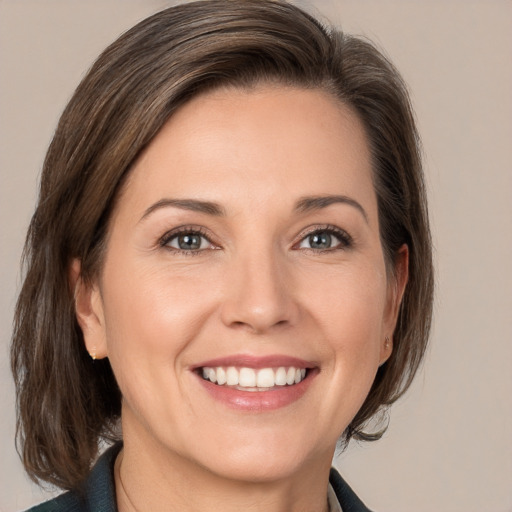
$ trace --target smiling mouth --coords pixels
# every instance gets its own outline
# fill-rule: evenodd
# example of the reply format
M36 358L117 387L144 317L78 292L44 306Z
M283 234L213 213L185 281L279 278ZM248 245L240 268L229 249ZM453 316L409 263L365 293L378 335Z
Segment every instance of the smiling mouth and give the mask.
M272 367L255 369L248 367L224 367L220 366L214 367L208 367L206 366L198 369L198 373L206 380L218 386L227 387L243 391L268 391L298 384L306 378L309 371L305 368L300 368L292 366L284 367L284 366L273 368Z

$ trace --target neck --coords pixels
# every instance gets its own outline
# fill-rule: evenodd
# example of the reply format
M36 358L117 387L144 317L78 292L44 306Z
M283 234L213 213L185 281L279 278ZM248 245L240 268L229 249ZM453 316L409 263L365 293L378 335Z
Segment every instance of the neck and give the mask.
M282 478L259 481L240 480L219 475L152 442L147 443L131 436L129 432L124 432L124 446L116 461L115 472L116 493L119 512L144 512L148 510L155 512L197 512L207 510L211 512L237 512L244 510L256 512L328 512L327 493L330 459L325 463L320 464L313 462L306 467Z

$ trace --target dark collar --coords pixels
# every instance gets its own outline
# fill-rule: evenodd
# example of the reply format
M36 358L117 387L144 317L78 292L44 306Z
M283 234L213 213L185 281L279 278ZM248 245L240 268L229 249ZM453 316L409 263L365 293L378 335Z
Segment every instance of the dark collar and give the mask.
M114 465L116 457L122 447L122 443L117 443L105 451L99 458L81 489L75 492L71 491L60 495L54 499L33 507L25 512L117 512L114 478Z
M119 442L107 449L94 466L85 484L85 495L88 508L86 510L89 512L117 512L116 498L114 476L114 466L116 458L123 445Z
M371 512L358 497L346 482L345 482L336 469L332 468L331 467L329 480L339 501L343 512Z

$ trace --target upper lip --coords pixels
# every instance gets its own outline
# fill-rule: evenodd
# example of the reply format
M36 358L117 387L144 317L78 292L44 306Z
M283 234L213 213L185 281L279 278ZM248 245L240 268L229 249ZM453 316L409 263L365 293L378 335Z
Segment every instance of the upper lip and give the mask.
M299 358L283 355L278 355L256 356L244 354L237 354L235 355L221 357L202 362L192 367L193 371L205 367L246 367L255 369L285 367L293 367L301 369L310 369L316 366L314 363Z

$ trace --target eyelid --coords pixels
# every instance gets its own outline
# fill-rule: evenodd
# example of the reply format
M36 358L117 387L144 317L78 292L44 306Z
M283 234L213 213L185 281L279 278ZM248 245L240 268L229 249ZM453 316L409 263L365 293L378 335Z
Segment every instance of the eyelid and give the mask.
M208 249L201 249L193 251L189 251L172 248L168 245L171 240L176 237L183 234L191 234L198 235L205 238L213 247L214 249L218 249L221 247L212 239L214 238L211 233L202 226L192 225L182 225L165 232L158 240L158 246L169 249L171 251L175 252L198 253Z
M327 249L321 249L303 248L303 250L310 250L318 253L319 252L332 251L338 249L346 249L351 247L354 241L352 236L345 230L331 224L324 224L322 225L314 225L304 229L296 238L297 241L293 244L292 248L298 250L300 245L306 237L318 232L326 232L337 237L341 241L340 247L335 247Z

